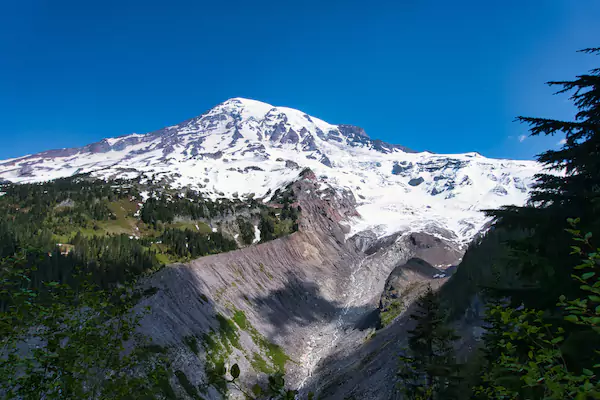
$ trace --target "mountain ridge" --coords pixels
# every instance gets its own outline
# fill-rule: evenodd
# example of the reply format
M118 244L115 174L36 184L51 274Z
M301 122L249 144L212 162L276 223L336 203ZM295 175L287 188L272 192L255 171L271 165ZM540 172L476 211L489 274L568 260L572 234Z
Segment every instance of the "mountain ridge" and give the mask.
M465 244L485 226L487 220L479 210L510 204L524 204L534 176L541 169L536 162L485 158L477 153L441 154L414 151L405 147L371 139L362 128L346 124L334 125L295 109L274 106L254 100L234 98L221 103L197 117L145 134L133 134L105 139L82 147L53 150L0 162L0 179L16 183L42 181L85 173L101 178L126 178L156 181L172 187L192 189L214 199L221 197L234 198L255 197L267 200L269 195L297 178L300 169L309 168L314 171L320 183L319 190L347 190L356 198L362 219L357 217L347 221L350 236L363 231L373 231L380 237L407 230L446 232L443 237Z

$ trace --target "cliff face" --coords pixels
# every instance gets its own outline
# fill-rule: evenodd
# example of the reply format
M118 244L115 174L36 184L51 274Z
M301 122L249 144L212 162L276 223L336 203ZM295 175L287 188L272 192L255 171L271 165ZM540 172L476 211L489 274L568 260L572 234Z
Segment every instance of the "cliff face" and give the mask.
M356 214L353 195L328 189L319 191L314 175L307 171L302 178L291 185L302 211L298 232L283 238L231 252L201 258L186 264L177 264L165 268L144 283L152 294L140 302L140 307L149 306L151 311L142 320L142 331L152 337L155 344L167 347L175 368L183 371L191 383L197 386L207 383L207 374L219 360L228 365L238 363L242 370L242 381L250 385L279 369L285 361L286 381L290 387L318 391L333 379L329 361L360 350L359 346L372 331L376 323L381 294L391 272L413 257L420 257L437 265L455 262L462 253L453 244L423 233L409 233L378 241L372 241L367 255L356 240L346 240L346 220ZM436 280L432 276L412 274L406 282ZM219 399L218 391L211 387L203 396ZM338 390L324 398L341 398Z

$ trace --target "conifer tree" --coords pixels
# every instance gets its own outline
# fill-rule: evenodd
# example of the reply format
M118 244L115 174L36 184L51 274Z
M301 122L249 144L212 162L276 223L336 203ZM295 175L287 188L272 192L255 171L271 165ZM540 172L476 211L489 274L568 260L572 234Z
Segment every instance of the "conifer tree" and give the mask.
M416 303L417 310L409 317L416 322L415 328L409 331L408 348L405 355L400 357L401 365L398 375L400 380L399 386L405 397L409 399L420 400L431 399L451 399L456 398L455 390L459 380L458 374L460 367L455 359L453 343L458 339L453 329L446 324L445 315L441 308L438 296L429 286L427 290Z
M591 233L584 236L580 232L599 231L600 224L600 67L571 81L549 82L561 88L558 93L571 92L571 99L578 111L573 121L564 121L542 118L518 117L518 121L529 124L531 135L564 135L564 143L560 149L547 151L539 155L537 160L545 166L544 172L538 175L528 203L524 207L509 206L487 213L495 218L497 227L524 233L524 237L507 242L510 256L510 266L518 272L510 287L491 288L497 297L509 299L511 304L492 304L487 311L487 331L484 337L485 353L489 372L483 376L484 383L477 392L485 398L526 398L530 399L599 398L591 366L598 366L600 342L596 333L597 315L592 315L593 324L565 324L563 317L565 311L572 311L567 320L580 318L590 303L600 299L597 293L599 281L593 287L585 282L595 276L596 272L589 272L579 277L577 257L583 254L577 246L569 247L573 234L579 242L588 243ZM567 307L562 299L557 308L556 298L578 298L573 304ZM584 351L572 345L583 341L587 344ZM600 54L600 48L582 50L586 53ZM581 219L582 223L576 229L572 225ZM595 259L597 252L591 251L588 256ZM597 265L596 259L589 265Z
M572 271L573 260L564 244L571 240L566 230L568 218L581 218L585 231L599 231L600 218L600 67L569 81L554 81L547 84L560 87L559 93L572 93L570 97L578 111L573 121L565 121L543 118L519 117L518 121L529 125L531 136L546 135L564 135L564 144L557 150L549 150L539 155L538 159L546 168L543 173L539 173L528 204L522 207L510 206L487 212L497 220L497 226L513 229L521 229L528 233L525 239L510 243L514 262L530 286L530 290L510 294L515 303L543 309L552 307L559 294L578 294L579 288L569 279ZM600 54L600 48L581 50L586 53Z

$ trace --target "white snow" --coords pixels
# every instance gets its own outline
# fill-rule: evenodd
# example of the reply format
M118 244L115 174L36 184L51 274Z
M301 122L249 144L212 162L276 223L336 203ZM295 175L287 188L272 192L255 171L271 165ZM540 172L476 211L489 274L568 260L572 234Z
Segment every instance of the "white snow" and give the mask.
M220 104L198 118L168 128L168 138L163 134L131 135L105 140L112 146L128 138L137 138L137 143L119 147L103 153L80 152L66 157L28 156L0 162L0 178L15 182L36 182L89 172L100 178L133 178L141 175L142 180L163 177L170 179L174 187L186 187L203 192L206 196L212 198L254 195L258 199L267 200L266 194L284 186L296 179L303 168L310 167L318 178L318 190L348 191L356 198L360 216L350 219L351 235L370 229L382 236L401 231L415 231L437 227L449 230L453 240L466 244L485 225L486 219L480 210L511 204L523 204L527 198L533 175L541 170L539 164L529 161L490 159L475 153L455 154L409 153L390 148L390 153L382 153L368 145L352 143L336 126L288 107L276 107L254 100L235 98ZM276 159L290 160L298 164L301 169L287 168ZM333 169L319 162L325 156L331 161ZM281 139L286 135L299 138L297 142ZM255 241L260 241L260 231L255 226ZM329 133L335 134L339 141L326 138ZM141 192L142 201L146 201L150 193ZM423 182L415 185L418 177ZM239 133L243 138L233 139Z
M257 243L260 242L261 238L261 232L257 225L255 225L254 228L255 238L254 236L253 243Z

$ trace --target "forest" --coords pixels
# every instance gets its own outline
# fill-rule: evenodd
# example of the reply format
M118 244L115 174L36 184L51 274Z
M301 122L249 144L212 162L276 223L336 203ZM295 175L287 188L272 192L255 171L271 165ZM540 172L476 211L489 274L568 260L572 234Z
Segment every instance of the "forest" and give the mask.
M251 244L255 239L255 225L264 230L261 241L272 240L297 230L298 212L290 207L288 197L280 216L275 214L277 210L251 199L247 202L226 200L210 201L191 191L159 190L135 181L103 181L83 175L37 184L3 184L0 189L0 258L21 257L32 270L30 278L32 287L38 287L44 282L54 281L73 284L72 277L88 273L100 287L106 289L112 284L125 282L155 271L165 264L233 250ZM143 191L148 197L144 203L142 195ZM234 234L239 234L239 240L235 241Z

